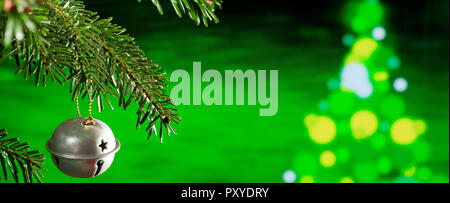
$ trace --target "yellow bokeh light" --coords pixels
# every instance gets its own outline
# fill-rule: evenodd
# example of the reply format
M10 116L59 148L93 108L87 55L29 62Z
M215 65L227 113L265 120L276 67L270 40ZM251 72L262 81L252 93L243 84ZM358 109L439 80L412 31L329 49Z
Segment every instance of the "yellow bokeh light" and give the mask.
M334 121L330 118L326 116L319 116L312 114L309 115L305 117L305 125L306 125L308 129L309 135L313 141L319 144L327 144L329 143L335 138L336 134L336 125Z
M415 126L416 131L420 136L420 134L424 134L425 133L427 128L426 123L422 120L417 120L417 122L416 120L414 124Z
M325 151L321 153L320 158L320 163L325 167L333 167L336 162L336 155L331 151Z
M415 175L416 171L416 166L415 168L414 166L404 171L404 175L407 177L413 177Z
M354 63L361 63L365 62L361 60L360 56L351 52L349 55L347 55L346 59L345 57L344 65L346 65Z
M304 176L300 179L300 183L314 183L314 178L311 176Z
M352 178L348 177L345 177L341 179L340 183L354 183L354 180Z
M378 47L378 42L371 38L362 38L355 42L352 48L352 50L350 54L346 57L344 64L347 64L357 62L363 63L364 62L371 57L374 52Z
M374 113L370 111L366 110L362 110L357 112L352 116L350 123L352 134L355 139L363 139L372 136L376 131L378 127L378 120Z
M352 52L357 53L357 54L366 58L369 58L378 47L378 43L373 39L371 38L362 38L355 42L355 43L352 48Z
M402 145L408 145L414 142L420 134L424 132L424 128L424 127L419 126L419 129L417 127L417 122L414 121L408 118L401 118L396 121L392 124L391 131L390 130L392 140L396 143Z
M318 117L318 116L314 114L310 114L306 116L304 120L305 125L308 127L308 128L316 123L317 123Z
M376 72L374 75L374 81L375 81L379 82L388 80L389 76L390 75L386 72Z

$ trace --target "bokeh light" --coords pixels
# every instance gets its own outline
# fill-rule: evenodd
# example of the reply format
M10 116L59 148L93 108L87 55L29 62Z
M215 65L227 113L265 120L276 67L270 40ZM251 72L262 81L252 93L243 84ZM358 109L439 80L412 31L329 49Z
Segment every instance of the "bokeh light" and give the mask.
M414 158L415 162L420 163L428 162L431 157L432 152L431 147L426 141L420 140L421 141L417 140L419 141L414 142L411 147L411 152Z
M412 153L409 148L411 146L406 146L398 147L398 146L394 148L391 148L390 154L391 156L390 157L395 168L401 172L411 167L411 165L414 161L414 158Z
M300 183L314 183L314 178L311 176L304 176L300 179Z
M385 118L393 120L397 118L398 118L404 114L406 109L404 100L399 96L390 94L391 95L386 95L379 103L379 108L381 115Z
M385 29L381 26L379 26L375 27L372 31L372 37L376 40L380 41L385 39L386 35L387 34Z
M307 126L309 135L310 137L315 143L320 144L327 144L329 143L335 138L336 134L336 125L334 121L330 118L326 116L319 116L312 114L309 115L305 117L305 125Z
M390 47L383 44L378 44L377 48L370 57L365 63L366 66L369 67L372 73L383 72L389 73L391 70L391 68L389 68L389 59L396 56L396 54L394 50Z
M296 155L294 159L294 169L298 174L305 175L314 175L317 170L319 167L319 162L315 156L310 153L304 152Z
M353 91L359 98L368 98L372 95L373 91L373 86L370 81L369 77L369 73L367 69L363 64L357 63L347 64L342 70L341 75L341 86L346 89Z
M380 82L378 81L384 81L388 80L389 76L389 73L387 72L381 71L383 72L376 72L374 75L374 81Z
M426 125L425 121L421 120L417 120L414 122L415 128L418 134L423 134L425 133L427 129L427 125Z
M331 151L325 151L321 153L320 157L320 161L321 165L328 168L329 167L333 167L336 162L336 155Z
M370 38L362 38L358 40L354 43L351 52L358 55L364 59L369 59L379 46L378 42Z
M380 174L387 174L391 172L393 166L392 165L392 161L387 157L382 157L378 160L377 164L377 168Z
M398 69L401 65L401 61L398 57L394 56L393 56L389 58L387 63L389 68L393 70L394 70Z
M428 167L422 167L418 168L416 173L417 175L416 174L417 179L421 182L425 182L429 180L432 176L432 170Z
M408 145L412 143L416 140L419 135L419 133L418 129L416 129L414 121L408 118L401 118L394 122L391 128L391 137L394 142L401 145Z
M404 176L396 178L394 182L397 183L417 183L417 180L416 179L412 177L407 177Z
M340 182L341 183L354 183L354 180L350 177L345 177L341 179Z
M374 113L370 111L366 110L362 110L357 112L352 116L350 123L352 134L355 139L363 139L372 136L376 131L378 127L378 120Z
M328 80L327 84L327 88L330 90L335 90L339 88L340 87L340 83L339 80L338 80L334 78L333 78L329 80Z
M356 97L351 93L340 91L336 91L328 96L328 103L330 111L335 115L340 116L345 116L351 114L351 110L352 111L356 101Z
M336 152L336 157L337 161L339 161L341 163L345 163L349 161L351 156L351 153L348 148L342 147L340 147Z
M345 61L345 65L353 63L363 63L369 59L379 46L378 42L371 38L361 38L355 42L350 53L347 57Z
M393 85L393 86L396 91L402 93L400 92L404 92L406 91L408 87L408 83L406 79L402 78L398 78L394 80Z
M389 80L385 80L383 81L376 81L372 84L374 84L374 95L383 95L387 93L388 93L391 88L391 85Z
M360 33L366 33L370 31L374 27L382 23L383 19L384 13L382 6L375 0L370 1L363 1L356 3L350 5L346 13L350 16L346 17L350 19L350 23L351 27L355 32Z
M329 108L328 102L325 100L321 100L318 105L319 110L324 112L328 110Z
M386 146L387 142L387 141L386 137L382 134L375 134L372 138L371 142L373 149L380 151L384 150Z
M372 162L358 162L360 163L356 163L354 167L354 174L357 182L368 183L376 181L378 177L378 174L376 164Z
M389 132L390 127L390 123L386 121L381 121L379 125L379 127L380 131L385 132Z
M416 167L414 166L412 166L408 168L403 172L404 176L408 177L412 177L414 176L416 172Z
M296 173L292 170L288 170L284 172L283 175L283 181L286 183L294 183L296 181L297 177Z
M342 42L344 46L349 47L354 43L354 39L355 40L353 35L349 33L345 34L342 38Z

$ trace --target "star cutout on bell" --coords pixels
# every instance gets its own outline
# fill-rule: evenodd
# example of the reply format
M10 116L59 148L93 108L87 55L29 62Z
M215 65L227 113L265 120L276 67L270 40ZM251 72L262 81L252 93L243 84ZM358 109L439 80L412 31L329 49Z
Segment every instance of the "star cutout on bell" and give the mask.
M98 146L102 148L102 153L106 148L107 150L107 146L106 146L108 142L105 142L102 138L101 144Z

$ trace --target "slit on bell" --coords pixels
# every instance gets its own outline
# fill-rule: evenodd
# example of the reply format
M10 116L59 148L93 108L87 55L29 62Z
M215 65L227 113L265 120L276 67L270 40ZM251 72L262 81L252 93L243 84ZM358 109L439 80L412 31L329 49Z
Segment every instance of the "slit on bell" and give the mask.
M97 165L97 169L94 176L97 176L101 170L102 167L104 163L103 160L98 160L96 164Z

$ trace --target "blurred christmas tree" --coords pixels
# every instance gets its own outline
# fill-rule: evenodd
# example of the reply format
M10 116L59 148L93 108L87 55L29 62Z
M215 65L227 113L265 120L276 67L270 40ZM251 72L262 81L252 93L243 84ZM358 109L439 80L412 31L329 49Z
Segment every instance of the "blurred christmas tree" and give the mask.
M391 45L394 40L387 35L385 20L385 11L381 3L375 0L363 0L359 1L350 1L344 9L344 20L351 32L343 36L342 43L350 49L344 60L338 76L329 80L327 85L331 92L327 98L319 102L317 112L306 115L304 122L309 136L318 146L319 155L309 152L302 152L294 158L294 170L285 173L285 182L292 182L294 176L298 176L299 182L414 182L433 182L433 175L428 163L431 153L430 145L424 138L427 128L426 122L420 118L409 115L402 95L408 88L408 81L401 76L401 62ZM341 174L341 179L336 179L335 174Z

